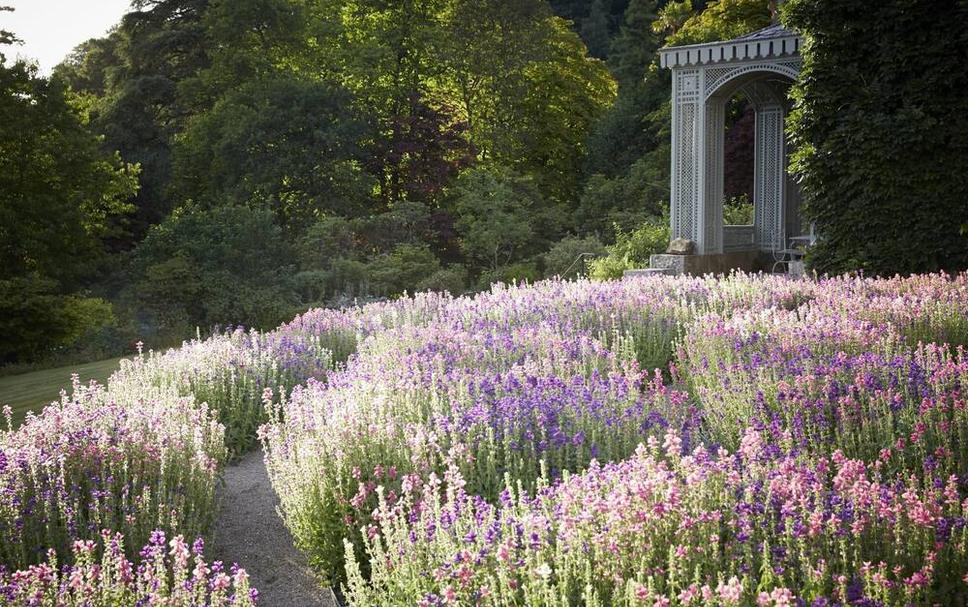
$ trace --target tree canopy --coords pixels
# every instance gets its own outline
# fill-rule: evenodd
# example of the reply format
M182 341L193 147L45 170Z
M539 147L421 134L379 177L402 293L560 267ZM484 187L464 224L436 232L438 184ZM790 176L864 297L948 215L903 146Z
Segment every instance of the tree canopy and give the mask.
M157 345L180 340L193 329L233 322L265 327L300 309L430 287L456 292L485 287L493 280L531 279L579 268L586 253L606 255L595 267L599 276L614 276L660 249L667 234L670 169L670 75L656 65L659 47L737 37L769 24L775 4L769 0L304 0L138 0L106 36L81 43L47 78L22 61L0 67L0 317L24 319L19 328L7 325L0 361L22 361L55 354L88 342L124 347L147 335ZM791 1L786 18L807 35L806 68L790 127L808 208L827 238L814 259L820 269L880 272L963 267L963 212L950 222L952 201L964 198L964 70L944 71L965 64L964 3L950 0L942 12L909 8L909 3ZM750 150L753 117L737 106L726 141L740 162ZM727 162L729 196L740 198L750 190L751 173ZM875 247L861 237L863 225L882 236ZM0 50L17 38L0 27Z

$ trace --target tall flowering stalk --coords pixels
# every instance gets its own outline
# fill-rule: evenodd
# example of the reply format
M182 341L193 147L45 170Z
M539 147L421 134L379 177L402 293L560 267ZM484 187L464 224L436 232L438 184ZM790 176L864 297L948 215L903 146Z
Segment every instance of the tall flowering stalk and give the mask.
M927 491L961 467L963 355L952 347L916 346L916 337L958 341L966 275L888 279L840 278L810 281L738 274L717 278L661 278L604 283L548 281L528 286L498 286L473 298L417 297L336 312L310 312L284 329L311 335L348 335L353 326L356 352L348 356L346 367L270 406L271 420L263 432L269 474L282 502L282 513L300 547L335 581L343 577L343 563L367 579L372 561L384 558L374 540L381 533L380 494L393 507L411 487L425 487L452 469L476 506L498 507L506 485L526 499L543 492L542 485L585 469L595 461L622 461L642 441L667 427L678 429L688 449L701 443L738 450L748 429L760 434L770 456L811 465L834 454L879 466L878 472ZM743 575L707 583L731 602ZM690 391L691 396L651 379L653 369ZM766 601L787 601L787 590L779 586L766 593ZM652 596L641 589L624 589L629 596ZM885 452L883 442L907 441ZM598 533L617 539L607 524ZM375 603L384 591L374 582ZM919 384L917 368L930 379ZM836 389L854 399L832 397ZM454 602L446 593L432 600ZM472 599L488 605L483 594Z
M963 446L968 438L968 414L963 396L968 385L968 360L962 347L929 344L912 347L899 342L890 325L879 327L866 321L813 322L817 317L798 319L787 316L781 321L766 327L757 319L743 316L693 327L683 344L684 358L694 393L701 402L707 435L713 442L736 448L743 429L749 426L768 432L775 444L786 440L805 452L828 454L839 447L852 458L877 459L904 469L961 473L968 464Z
M167 542L163 532L157 531L151 535L149 542L140 552L140 560L135 563L128 559L123 548L125 542L122 534L105 531L101 534L101 547L94 540L77 540L72 545L72 565L59 566L57 551L48 550L46 562L13 572L0 571L0 607L138 607L146 605L229 607L253 607L258 599L257 591L249 587L248 576L244 570L234 566L226 572L221 562L207 563L203 555L203 542L199 539L190 547L180 535Z

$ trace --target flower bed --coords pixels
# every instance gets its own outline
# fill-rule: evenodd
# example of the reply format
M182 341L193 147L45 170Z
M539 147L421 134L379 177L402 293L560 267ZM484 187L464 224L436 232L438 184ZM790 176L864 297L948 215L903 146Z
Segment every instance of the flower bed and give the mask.
M550 281L457 298L431 294L346 309L311 311L270 333L232 331L129 362L104 388L75 386L74 394L0 438L0 565L0 600L22 601L28 584L45 596L99 606L146 598L137 574L120 584L93 572L128 569L139 545L150 543L137 570L156 568L158 600L247 605L244 574L234 594L215 594L228 578L184 572L185 544L178 539L167 560L155 534L203 536L211 520L218 473L229 455L251 448L258 425L270 476L293 539L328 582L344 585L352 607L376 605L778 605L850 605L967 604L968 364L968 274L885 279L839 278L810 281L738 274L725 278L647 278L605 283ZM49 549L74 563L58 573Z
M603 283L549 281L530 287L499 288L472 298L396 302L352 311L359 341L345 368L271 406L273 419L263 430L270 476L282 502L282 513L299 545L332 582L344 581L353 607L381 605L514 605L738 605L959 603L966 600L965 472L968 431L964 397L968 368L962 349L967 275L888 279L838 278L815 282L737 275L725 279L659 278ZM340 326L330 317L319 326Z
M198 536L206 531L214 515L215 486L225 458L224 430L208 408L165 391L111 392L100 386L74 386L73 394L46 408L40 416L31 416L19 430L0 432L0 564L19 568L42 561L48 548L67 555L74 540L94 540L104 528L124 534L129 555L146 542L154 529Z

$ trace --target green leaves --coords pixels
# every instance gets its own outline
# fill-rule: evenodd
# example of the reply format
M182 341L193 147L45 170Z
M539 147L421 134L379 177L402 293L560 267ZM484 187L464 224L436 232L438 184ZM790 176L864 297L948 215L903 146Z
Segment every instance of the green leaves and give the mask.
M464 175L459 182L455 196L455 206L458 218L457 224L462 233L461 247L465 254L494 270L518 257L531 240L534 233L534 212L542 203L540 194L531 180L495 170L477 169Z
M794 148L793 169L800 177L805 209L822 237L809 259L817 271L835 273L860 270L873 274L909 273L960 269L968 266L968 240L958 229L968 218L968 174L963 170L968 153L968 59L963 52L968 41L968 5L952 1L929 7L898 0L873 5L868 2L812 2L794 0L786 6L786 22L807 34L802 78L794 90L795 107L788 126Z
M60 82L45 80L37 76L35 68L19 62L9 67L0 66L0 226L0 280L36 273L60 283L63 288L71 290L93 274L104 253L103 238L116 233L118 217L130 211L127 201L137 188L137 167L122 164L116 155L103 154L99 149L99 140L86 129L79 114L70 106Z
M265 204L272 208L280 225L294 228L305 227L320 213L331 212L353 215L365 207L369 180L358 163L360 152L357 142L367 127L350 108L350 96L338 87L320 82L306 81L280 75L271 79L251 81L226 94L211 110L194 118L177 141L175 149L175 187L185 200L193 200L207 207L231 204Z
M264 208L232 207L224 206L209 210L195 209L177 212L162 224L153 228L143 242L132 252L127 270L129 284L122 298L134 307L143 321L145 337L189 335L197 326L207 330L216 325L241 325L260 328L271 328L292 314L296 306L296 296L287 279L292 273L292 254L280 228L274 225L272 213Z

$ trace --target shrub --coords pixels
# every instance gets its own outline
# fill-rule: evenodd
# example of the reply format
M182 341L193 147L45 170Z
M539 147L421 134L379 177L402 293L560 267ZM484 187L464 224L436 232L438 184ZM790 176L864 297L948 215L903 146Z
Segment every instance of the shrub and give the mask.
M544 275L549 276L559 276L563 278L574 278L587 273L587 269L592 260L605 255L606 250L603 244L594 236L579 238L575 236L568 236L554 244L550 250L543 255L544 267Z
M217 324L270 328L290 317L296 306L296 296L288 281L292 256L282 232L273 222L272 213L266 209L243 207L220 207L212 210L186 210L175 213L164 222L152 228L146 238L132 253L128 270L132 277L131 286L125 291L125 300L142 314L144 323L157 334L183 339L194 332L195 327L212 328Z
M33 276L28 278L16 278L9 280L0 280L0 336L0 363L13 363L39 359L75 345L84 337L113 324L115 320L111 304L101 299L71 295L66 296L57 293L56 284L52 281Z
M370 284L373 293L384 296L397 296L409 290L413 290L418 284L436 273L440 270L440 262L426 245L400 244L390 253L377 258L369 264L368 269Z
M754 221L754 206L745 194L741 196L732 198L724 201L723 212L724 216L723 221L725 225L751 225Z
M453 265L441 269L417 283L416 291L435 291L446 292L455 295L461 295L466 290L468 277L466 268L460 265Z
M495 270L520 258L533 240L535 229L529 209L540 209L543 205L541 195L530 180L512 174L476 168L460 178L454 196L461 246L465 254L491 270Z
M607 247L608 255L590 262L590 277L601 280L621 278L625 270L644 267L648 266L652 254L660 253L664 251L669 241L669 227L667 221L660 219L648 222L631 232L627 233L617 228L616 240L614 244Z
M537 264L521 262L502 266L489 270L484 271L480 276L478 280L480 288L485 289L496 283L510 284L536 282L540 277L540 273L536 265Z

